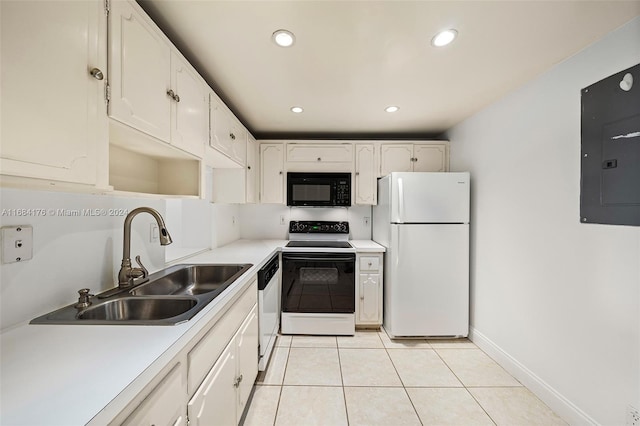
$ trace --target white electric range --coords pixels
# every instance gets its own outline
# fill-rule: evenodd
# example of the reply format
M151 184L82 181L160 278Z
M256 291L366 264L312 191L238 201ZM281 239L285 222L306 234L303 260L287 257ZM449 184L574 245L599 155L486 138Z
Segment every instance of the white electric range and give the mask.
M282 259L282 301L281 334L338 335L353 335L355 331L355 250L349 243L349 222L307 221L291 221L289 227L289 243L283 248Z

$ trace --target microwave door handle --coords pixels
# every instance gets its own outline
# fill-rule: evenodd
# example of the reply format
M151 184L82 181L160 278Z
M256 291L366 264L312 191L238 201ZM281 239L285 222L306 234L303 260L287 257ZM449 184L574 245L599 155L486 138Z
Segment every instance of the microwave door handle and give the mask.
M403 182L402 178L398 178L398 208L399 218L398 222L400 223L404 223L404 197Z

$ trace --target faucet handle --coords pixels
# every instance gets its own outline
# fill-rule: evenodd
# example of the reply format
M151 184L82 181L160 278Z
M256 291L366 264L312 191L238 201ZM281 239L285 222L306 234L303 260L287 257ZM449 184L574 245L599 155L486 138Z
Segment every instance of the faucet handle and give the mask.
M144 265L142 264L141 259L139 255L138 254L135 258L136 263L139 265L140 269L142 272L143 273L142 278L145 278L149 276L148 271Z

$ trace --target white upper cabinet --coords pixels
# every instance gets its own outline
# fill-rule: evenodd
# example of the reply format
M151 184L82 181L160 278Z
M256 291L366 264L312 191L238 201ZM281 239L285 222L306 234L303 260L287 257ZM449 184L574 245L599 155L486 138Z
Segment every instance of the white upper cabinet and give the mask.
M206 89L199 76L190 65L185 62L176 54L172 52L171 63L171 73L172 81L171 86L175 92L175 102L170 103L173 110L172 115L171 141L175 146L201 157L204 153L204 144L208 137L208 98Z
M188 64L160 31L134 1L113 1L109 17L110 42L109 47L110 94L109 113L110 117L146 134L168 143L199 158L203 156L204 146L207 139L208 117L207 88L195 70Z
M285 201L284 181L285 183L284 156L284 149L283 144L279 143L260 144L260 173L261 177L260 184L260 203L272 203L283 204Z
M247 146L247 154L246 177L246 203L258 203L259 181L259 146L254 137L248 133Z
M414 144L414 157L413 172L441 172L448 171L448 144Z
M381 176L385 176L391 172L409 172L413 171L413 164L412 160L413 156L413 145L409 144L383 144L381 147Z
M385 143L381 144L380 167L380 172L379 176L385 176L392 172L445 172L449 170L448 141L435 141L437 142L407 144Z
M132 4L126 1L113 1L111 7L109 23L110 38L109 61L111 96L108 114L113 118L161 140L169 142L171 135L171 124L170 118L173 99L170 93L171 87L171 49L165 39L148 18L137 11Z
M210 93L210 136L209 143L210 147L218 151L242 166L246 165L247 145L247 137L248 133L236 118L218 98L214 93Z
M355 187L355 191L354 204L371 205L375 205L377 201L376 159L376 150L374 144L355 144L355 171L354 175Z
M286 158L287 170L292 171L342 171L344 172L351 171L353 159L353 144L349 143L319 143L286 143Z
M106 171L103 180L99 175L99 161L106 158L107 147L105 85L107 79L106 58L106 16L102 1L87 0L59 2L1 1L0 6L2 104L0 120L1 124L0 168L1 174L93 185L106 185Z

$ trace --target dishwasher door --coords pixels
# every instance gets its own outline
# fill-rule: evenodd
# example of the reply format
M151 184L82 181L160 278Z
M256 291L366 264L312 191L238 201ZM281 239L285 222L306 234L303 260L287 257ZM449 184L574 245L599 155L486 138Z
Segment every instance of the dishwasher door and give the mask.
M269 281L263 290L259 290L258 295L259 317L260 340L259 343L259 371L265 371L276 340L280 324L280 269Z

